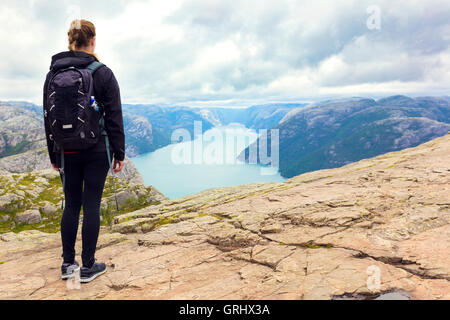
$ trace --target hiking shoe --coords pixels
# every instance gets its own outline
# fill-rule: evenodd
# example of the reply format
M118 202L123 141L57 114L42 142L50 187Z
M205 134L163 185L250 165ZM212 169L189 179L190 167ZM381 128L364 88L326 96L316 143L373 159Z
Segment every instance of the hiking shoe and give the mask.
M93 280L97 277L106 272L106 267L105 263L96 263L96 262L89 268L85 267L81 267L80 276L80 282L85 283L87 283Z
M75 276L75 273L80 271L80 269L79 265L77 261L74 261L74 263L63 263L61 267L62 277L63 281L64 280L71 278Z

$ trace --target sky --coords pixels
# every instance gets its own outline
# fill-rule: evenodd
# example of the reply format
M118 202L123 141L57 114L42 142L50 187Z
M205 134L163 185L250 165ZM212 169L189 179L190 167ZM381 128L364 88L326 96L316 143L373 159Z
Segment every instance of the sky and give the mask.
M114 0L53 1L45 0L2 0L0 4L0 100L23 100L42 105L42 88L52 55L67 50L67 33L72 19L81 18L93 21L97 30L97 53L101 61L112 69L119 83L123 103L139 103L196 106L243 106L274 102L301 102L351 96L381 97L393 94L420 95L448 95L450 79L450 0L390 0L386 1L342 0L337 1L319 0L310 1L290 0L168 0L160 1Z

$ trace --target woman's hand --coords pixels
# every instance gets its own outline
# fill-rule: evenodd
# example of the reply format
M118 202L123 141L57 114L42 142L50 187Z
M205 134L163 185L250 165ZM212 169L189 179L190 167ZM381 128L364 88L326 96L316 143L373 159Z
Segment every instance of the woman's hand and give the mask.
M116 173L120 172L123 168L125 164L125 162L124 161L114 160L113 169L114 173Z
M55 163L53 163L51 164L53 168L55 171L59 171L59 169Z

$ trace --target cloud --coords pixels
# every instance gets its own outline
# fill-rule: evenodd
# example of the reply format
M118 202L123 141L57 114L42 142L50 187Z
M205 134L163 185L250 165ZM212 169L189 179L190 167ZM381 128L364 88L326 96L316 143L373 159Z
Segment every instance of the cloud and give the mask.
M261 102L317 99L339 95L383 95L397 93L416 95L428 94L435 95L448 94L447 85L450 79L450 3L441 0L425 1L394 1L380 0L375 3L380 10L380 29L371 30L365 25L369 16L366 9L375 2L351 0L336 1L260 0L230 0L104 1L13 1L5 0L0 5L0 18L3 24L0 34L2 49L0 53L0 100L29 100L40 104L43 81L53 54L66 49L68 23L76 14L93 21L97 28L97 52L103 62L112 68L120 83L123 102L160 103L187 105L224 104L248 105Z

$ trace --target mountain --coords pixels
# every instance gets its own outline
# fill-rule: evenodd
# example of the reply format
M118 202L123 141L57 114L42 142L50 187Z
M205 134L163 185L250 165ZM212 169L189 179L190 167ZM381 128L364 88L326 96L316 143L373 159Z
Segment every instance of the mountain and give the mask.
M245 108L196 108L177 106L137 105L123 104L124 121L126 136L126 153L131 157L144 153L153 151L171 143L171 135L176 129L185 128L193 138L194 134L194 121L200 121L202 124L202 132L217 126L238 122L249 128L256 129L269 129L277 125L280 120L292 109L304 106L304 104L299 104L274 104L258 105Z
M172 134L176 129L185 128L190 134L192 138L194 134L194 121L200 121L202 124L202 132L212 128L213 124L202 116L192 108L184 107L165 107L153 105L133 105L123 104L123 112L126 140L126 154L131 157L136 156L143 153L150 152L170 144Z
M114 217L112 225L102 227L96 257L107 264L108 271L91 285L83 285L81 290L68 290L67 283L60 280L59 266L61 262L60 234L34 230L0 234L0 299L309 299L372 299L379 298L426 299L450 299L450 184L450 133L419 146L366 159L338 168L305 173L281 183L259 183L208 190L175 200L165 199L156 204ZM81 249L80 237L77 243L77 252Z
M378 100L362 98L357 98L327 101L292 110L274 128L279 130L279 171L285 177L291 177L305 172L329 168L333 168L388 152L415 146L445 134L450 130L450 97L431 97L411 98L404 96L393 96ZM256 146L270 145L271 137L269 132L255 142ZM249 147L239 155L239 159L248 161Z
M35 105L25 102L0 102L0 158L6 156L11 155L36 148L41 147L45 145L45 135L43 127L42 115L42 110Z
M257 105L244 108L204 108L200 109L200 113L205 118L216 125L226 125L232 123L240 123L246 126L245 127L257 130L260 129L269 129L275 127L283 117L293 109L305 106L305 104L295 103L273 103L271 104Z
M242 109L220 108L195 108L178 106L138 105L123 104L123 116L126 141L126 153L130 158L141 154L154 151L171 143L171 135L176 129L185 128L193 138L194 134L194 121L201 121L203 132L215 126L238 122L251 129L268 129L274 127L292 109L303 106L303 104L271 104L254 106ZM46 145L45 136L43 125L42 108L31 103L23 102L0 102L0 121L2 125L0 131L0 158L7 156L42 147Z
M131 157L158 149L171 143L171 134L175 129L184 128L193 135L194 121L202 121L202 131L210 129L213 125L194 110L186 107L163 107L152 105L129 105L123 104L123 111L124 126L126 137L126 154ZM26 102L0 102L0 158L39 148L46 146L42 112L42 107Z

